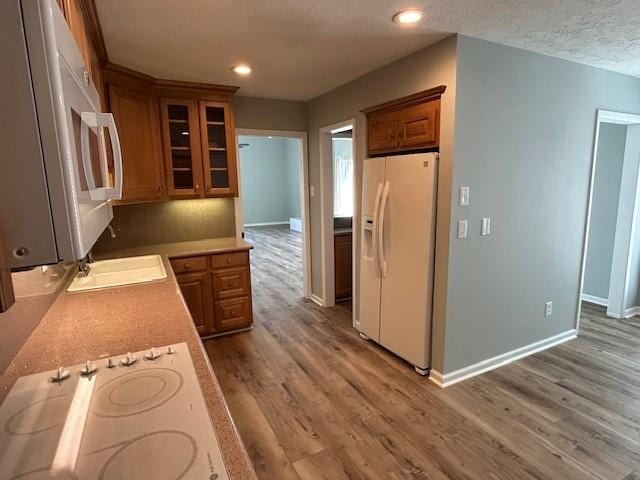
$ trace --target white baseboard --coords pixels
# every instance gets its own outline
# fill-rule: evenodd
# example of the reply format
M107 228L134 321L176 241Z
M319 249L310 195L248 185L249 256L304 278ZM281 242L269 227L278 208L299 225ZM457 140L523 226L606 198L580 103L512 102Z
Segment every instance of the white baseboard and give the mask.
M289 225L289 221L279 221L277 222L270 222L258 223L244 224L244 227L266 226L281 225Z
M587 294L583 293L581 297L583 301L594 304L604 306L606 307L608 304L608 299Z
M430 381L442 388L450 386L454 384L510 363L522 358L557 345L573 339L577 337L577 332L574 328L565 332L531 344L502 354L463 368L450 373L444 374L432 369L429 376Z
M636 315L640 315L640 306L632 306L634 307L627 308L624 313L624 318L628 318L632 317Z
M322 307L324 307L324 300L316 295L312 293L309 297L310 300L318 305Z

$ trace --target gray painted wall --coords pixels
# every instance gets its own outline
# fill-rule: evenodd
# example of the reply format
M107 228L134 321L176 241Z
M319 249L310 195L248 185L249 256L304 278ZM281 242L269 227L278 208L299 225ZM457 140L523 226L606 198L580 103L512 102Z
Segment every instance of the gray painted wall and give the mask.
M469 239L455 240L455 221L450 229L449 275L444 364L444 374L575 328L590 171L597 109L640 113L640 80L635 78L459 35L453 192L461 185L471 186L471 207L452 207L452 220L466 218L470 220ZM492 234L486 238L479 235L480 218L484 216L492 216ZM544 318L544 302L553 300L553 316Z
M592 206L583 293L589 295L604 299L608 299L614 245L620 186L624 157L627 129L625 125L602 123L599 132L597 158L594 179Z
M244 220L245 225L251 224L288 222L290 217L299 215L299 189L297 183L297 163L299 158L298 149L300 140L274 137L239 136L239 143L249 145L240 149L240 162L242 189L242 200Z
M234 121L236 128L276 130L306 131L307 123L307 102L302 102L249 97L239 96L235 96L233 100Z
M442 98L441 143L438 188L438 213L436 264L436 289L434 301L434 364L439 364L442 352L437 349L443 344L447 274L446 268L448 251L451 172L453 156L453 143L456 89L456 36L451 36L437 43L352 81L311 101L309 105L309 180L316 193L310 200L312 272L312 292L322 297L322 287L320 165L319 150L320 138L319 129L335 123L355 118L354 161L356 186L353 225L360 225L360 215L362 163L366 155L366 118L360 113L362 109L440 85L446 85L447 89ZM354 241L359 251L359 229L354 229ZM357 297L359 282L356 276L354 283ZM353 302L357 318L357 302Z
M287 162L286 172L288 185L287 190L289 198L288 200L290 207L290 217L300 218L300 174L299 170L300 158L302 154L302 143L300 140L292 139L285 139L285 149L286 153L285 157Z

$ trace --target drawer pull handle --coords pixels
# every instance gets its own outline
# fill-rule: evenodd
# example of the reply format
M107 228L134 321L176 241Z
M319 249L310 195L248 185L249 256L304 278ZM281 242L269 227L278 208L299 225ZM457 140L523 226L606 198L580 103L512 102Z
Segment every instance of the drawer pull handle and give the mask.
M189 263L185 263L184 266L184 268L188 270L188 269L192 268L191 267Z

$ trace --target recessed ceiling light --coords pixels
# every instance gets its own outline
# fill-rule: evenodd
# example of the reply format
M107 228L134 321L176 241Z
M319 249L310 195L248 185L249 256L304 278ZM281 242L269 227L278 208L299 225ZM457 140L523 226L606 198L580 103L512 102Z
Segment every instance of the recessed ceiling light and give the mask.
M406 25L415 24L421 21L424 15L422 11L415 9L409 9L398 12L391 19L396 23Z
M252 69L249 65L244 64L240 64L232 67L232 70L236 73L240 75L247 75L251 74L253 70Z

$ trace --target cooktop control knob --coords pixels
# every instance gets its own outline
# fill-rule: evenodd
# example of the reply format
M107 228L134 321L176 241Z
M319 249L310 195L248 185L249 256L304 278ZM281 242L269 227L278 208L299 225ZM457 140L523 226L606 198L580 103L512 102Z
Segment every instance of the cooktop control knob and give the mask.
M170 355L174 354L175 353L175 349L171 346L169 346L167 350L167 354Z
M126 355L121 361L122 365L127 366L131 366L137 362L137 357L131 353L130 352L126 354Z
M51 381L56 382L61 382L70 376L70 372L68 371L63 367L59 367L55 375L51 377Z
M157 359L161 355L159 351L154 347L152 347L146 355L145 353L145 358L149 360L153 360Z
M116 365L112 358L111 360L111 358L108 359L107 368L111 369L116 367Z
M83 375L89 375L97 371L97 367L95 364L90 361L86 361L85 365L80 369L80 373Z

